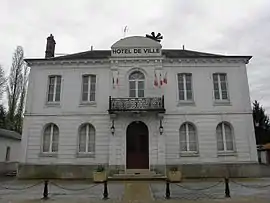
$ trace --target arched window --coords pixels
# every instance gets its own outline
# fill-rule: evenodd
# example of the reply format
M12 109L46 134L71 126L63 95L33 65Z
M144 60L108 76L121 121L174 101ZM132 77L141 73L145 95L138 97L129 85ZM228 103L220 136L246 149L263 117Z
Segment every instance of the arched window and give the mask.
M95 129L91 124L87 123L88 124L83 124L79 129L79 145L78 147L79 153L94 153L95 151Z
M129 76L129 96L132 97L144 97L145 81L145 77L143 73L139 71L133 71Z
M182 124L179 131L180 137L180 151L183 152L196 152L198 151L197 136L195 126L192 124L187 122L183 124Z
M59 129L56 124L50 123L52 124L49 124L45 127L43 135L43 152L49 153L53 153L58 152L59 133Z
M218 124L216 129L217 143L217 147L218 151L232 151L234 150L233 135L232 128L230 124L225 122L222 122Z

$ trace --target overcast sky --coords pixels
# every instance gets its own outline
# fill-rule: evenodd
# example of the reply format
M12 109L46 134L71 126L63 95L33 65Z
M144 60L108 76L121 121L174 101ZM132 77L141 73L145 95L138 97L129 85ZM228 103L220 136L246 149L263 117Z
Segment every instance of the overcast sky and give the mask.
M0 62L7 74L11 64L12 55L17 45L23 46L27 58L44 57L45 52L46 38L51 32L55 37L56 43L56 53L71 53L89 50L92 44L95 49L109 49L113 43L123 37L123 28L127 25L129 30L126 36L139 35L144 35L153 31L162 33L164 37L162 44L163 48L181 48L184 43L186 49L224 54L252 55L253 59L247 67L251 94L251 99L260 101L270 114L270 70L270 48L269 44L270 32L270 0L264 0L139 0L41 0L0 0Z

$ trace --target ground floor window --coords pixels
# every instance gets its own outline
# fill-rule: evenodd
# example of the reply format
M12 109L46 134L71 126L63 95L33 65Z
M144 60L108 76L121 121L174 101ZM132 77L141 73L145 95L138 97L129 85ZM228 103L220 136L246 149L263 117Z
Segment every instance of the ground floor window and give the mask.
M88 124L83 124L79 129L79 153L94 153L95 151L95 129L92 124L86 123Z
M198 151L197 140L196 130L194 125L190 123L187 122L183 124L180 127L179 134L180 132L180 151L183 152L196 152Z
M44 130L43 137L43 145L42 152L47 153L53 153L58 152L58 148L59 134L59 130L58 126L52 123L47 125L46 126Z

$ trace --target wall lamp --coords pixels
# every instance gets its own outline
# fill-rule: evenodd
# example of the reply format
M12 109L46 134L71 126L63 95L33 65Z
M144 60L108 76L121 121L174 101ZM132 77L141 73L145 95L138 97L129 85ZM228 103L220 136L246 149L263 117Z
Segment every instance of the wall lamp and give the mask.
M112 120L111 133L113 136L115 133L114 120Z
M162 135L164 130L163 126L162 125L162 120L160 120L160 124L159 129L160 135Z

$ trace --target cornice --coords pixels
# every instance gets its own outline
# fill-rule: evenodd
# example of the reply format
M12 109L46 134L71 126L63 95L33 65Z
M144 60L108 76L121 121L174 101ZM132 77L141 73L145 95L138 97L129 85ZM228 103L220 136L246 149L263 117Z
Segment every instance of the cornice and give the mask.
M34 66L59 65L69 66L80 65L100 65L105 64L109 65L126 64L159 64L163 63L164 64L180 64L178 63L192 64L201 63L199 64L208 63L216 63L220 64L231 63L238 64L236 63L243 64L248 64L249 60L248 59L243 57L244 58L174 58L176 59L160 57L154 58L155 57L147 58L117 58L113 57L109 59L81 60L35 60L27 61L28 65L31 66L36 65Z
M53 65L63 65L67 66L82 65L97 65L108 64L111 62L107 59L98 59L94 60L93 59L89 60L55 60L39 60L27 61L28 65L31 66L35 65L36 66Z
M252 113L252 111L244 111L226 112L214 112L209 111L203 112L185 112L187 113L171 111L165 113L164 116L200 116L219 115L251 115ZM95 112L91 113L87 113L81 112L82 113L76 112L72 112L74 113L51 113L53 114L45 113L25 113L24 115L25 117L29 117L34 116L32 117L39 116L43 117L54 116L60 116L58 117L67 116L109 116L107 117L111 116L106 112L101 112L99 113ZM121 115L120 113L119 115Z
M220 63L218 64L225 63L243 63L248 64L249 60L250 59L244 58L174 58L176 59L168 58L164 58L163 63L177 64L182 63Z

